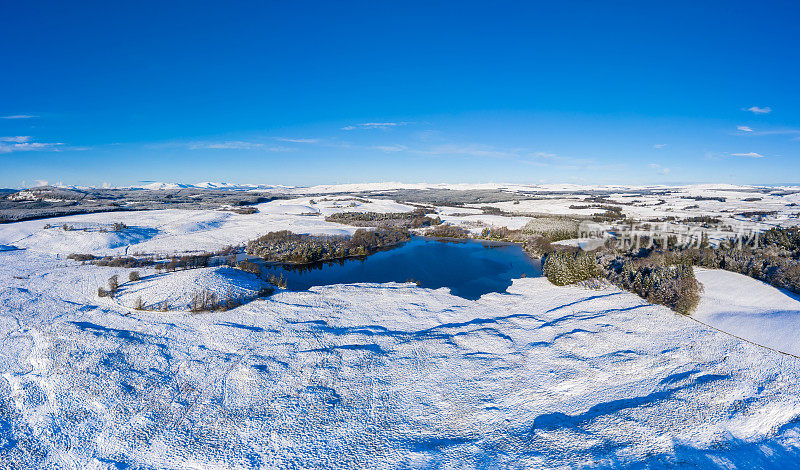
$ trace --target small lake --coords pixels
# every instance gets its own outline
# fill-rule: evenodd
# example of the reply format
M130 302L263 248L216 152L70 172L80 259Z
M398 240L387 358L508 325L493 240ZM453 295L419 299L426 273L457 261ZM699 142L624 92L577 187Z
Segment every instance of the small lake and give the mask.
M263 265L265 275L273 274L285 277L289 290L306 290L313 286L356 283L416 282L422 287L435 289L447 286L453 295L473 300L488 292L505 292L515 278L541 276L540 260L531 259L518 245L484 243L476 241L443 241L414 237L409 241L397 247L375 253L365 258L321 263L303 266Z

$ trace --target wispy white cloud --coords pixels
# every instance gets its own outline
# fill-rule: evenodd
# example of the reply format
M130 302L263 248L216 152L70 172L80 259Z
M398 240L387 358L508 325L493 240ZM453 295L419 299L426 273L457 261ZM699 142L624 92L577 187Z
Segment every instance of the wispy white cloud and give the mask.
M450 158L460 158L458 157L485 159L485 158L511 160L522 163L542 167L556 167L560 169L567 169L584 170L592 167L593 163L591 159L571 157L543 151L534 151L524 148L506 148L474 143L450 143L432 146L428 148L408 150L412 153L423 156Z
M28 115L20 114L18 115L12 115L4 116L0 117L0 118L5 119L28 119L37 118L40 116L32 115Z
M784 129L762 130L755 130L748 126L737 126L737 130L743 133L738 135L760 136L781 135L787 135L800 137L800 129Z
M505 158L519 158L523 149L500 149L489 145L473 144L444 144L437 145L425 150L419 150L417 153L434 156L459 157L457 156L476 157Z
M346 130L348 131L352 130L365 129L387 129L410 124L409 122L369 122L365 123L350 125L343 127L342 130Z
M540 152L535 152L529 155L531 156L531 157L543 159L555 159L560 157L557 154L553 153L538 151Z
M276 137L274 140L291 143L318 143L320 139L306 138L293 138Z
M661 149L666 147L668 145L666 144L655 144L652 146L656 149Z
M46 180L40 179L35 179L37 180L33 180L37 183L37 186L46 186L50 183Z
M259 150L271 152L279 152L292 151L292 148L281 146L271 146L260 142L238 141L212 141L210 142L192 142L188 144L188 148L192 150L204 150L208 149L213 150Z
M671 170L669 169L671 168L663 167L663 166L656 163L652 163L648 165L650 166L649 167L655 170L659 173L665 175L669 174Z
M765 156L755 152L750 152L746 153L733 153L730 155L734 156L750 158L765 158L763 157Z
M0 137L0 142L4 142L21 143L27 142L32 138L29 136L8 136L4 137Z
M407 147L400 145L380 145L371 147L372 149L377 150L384 151L382 152L392 153L406 151Z
M767 114L771 112L773 110L769 107L763 107L753 106L751 107L746 109L746 111L749 111L755 114Z
M26 151L58 150L63 149L63 143L56 142L54 143L36 142L32 141L30 136L8 136L6 137L0 137L0 153L8 153Z

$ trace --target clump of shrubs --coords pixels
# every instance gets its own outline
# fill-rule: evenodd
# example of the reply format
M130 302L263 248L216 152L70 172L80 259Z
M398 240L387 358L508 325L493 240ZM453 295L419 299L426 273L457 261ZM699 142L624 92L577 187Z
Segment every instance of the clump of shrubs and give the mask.
M87 261L91 261L97 259L94 255L89 254L85 254L74 253L69 255L68 254L67 259L84 262Z
M128 277L130 282L136 282L140 280L141 280L141 276L139 272L140 271L134 271L130 272Z
M601 275L601 271L593 254L586 252L560 251L553 251L544 257L542 266L544 276L552 283L559 286L573 284L595 278Z
M244 215L248 215L257 213L258 209L254 207L250 206L246 206L242 207L225 207L218 210L233 212L237 214Z

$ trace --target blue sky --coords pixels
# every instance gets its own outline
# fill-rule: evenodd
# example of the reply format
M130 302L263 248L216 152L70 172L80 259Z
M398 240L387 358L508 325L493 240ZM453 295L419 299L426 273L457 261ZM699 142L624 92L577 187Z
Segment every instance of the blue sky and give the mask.
M480 182L661 183L720 182L766 184L800 183L800 37L797 33L800 9L796 2L598 2L594 1L532 2L284 2L25 2L4 2L0 46L0 187L32 186L42 182L87 185L130 185L140 181L210 181L301 185L372 181Z

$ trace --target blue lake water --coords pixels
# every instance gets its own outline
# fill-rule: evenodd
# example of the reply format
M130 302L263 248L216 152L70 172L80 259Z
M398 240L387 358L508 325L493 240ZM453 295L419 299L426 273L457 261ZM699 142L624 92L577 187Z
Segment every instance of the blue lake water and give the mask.
M266 265L263 269L266 275L274 274L285 277L289 290L305 290L312 286L366 282L375 283L416 281L421 287L434 288L449 287L452 294L468 299L476 299L489 292L505 292L515 278L541 276L540 261L529 258L519 246L491 244L474 241L447 242L415 237L398 247L376 253L362 259L353 259L296 267L273 265Z

